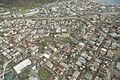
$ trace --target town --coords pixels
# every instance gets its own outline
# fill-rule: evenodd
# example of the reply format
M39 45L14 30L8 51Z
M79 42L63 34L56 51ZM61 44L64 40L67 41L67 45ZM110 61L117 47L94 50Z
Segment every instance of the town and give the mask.
M97 3L86 0L80 0L82 1L74 0L64 0L66 1L55 2L46 4L41 7L29 10L26 13L22 14L18 11L13 11L12 13L1 8L0 11L0 68L0 80L120 80L120 5L107 4Z

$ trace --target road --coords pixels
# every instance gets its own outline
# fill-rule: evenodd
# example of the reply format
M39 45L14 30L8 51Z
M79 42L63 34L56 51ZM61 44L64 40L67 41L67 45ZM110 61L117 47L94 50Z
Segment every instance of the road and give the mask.
M0 74L0 80L4 80L4 76L6 69L7 65L14 59L12 59L8 61L5 63L4 63L3 68L3 72L4 73ZM1 79L1 77L2 77L2 78Z
M47 19L57 19L55 20L64 19L76 19L87 18L94 17L96 15L100 14L101 15L105 15L103 16L108 15L116 15L120 14L120 12L110 12L106 13L99 13L91 14L80 16L74 16L60 17L21 17L11 18L13 17L7 18L1 18L1 20L6 20L19 19L44 19L42 20Z

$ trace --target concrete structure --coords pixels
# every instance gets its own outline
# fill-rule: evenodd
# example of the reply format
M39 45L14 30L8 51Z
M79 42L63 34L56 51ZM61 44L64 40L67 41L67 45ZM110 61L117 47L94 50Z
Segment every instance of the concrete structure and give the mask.
M31 62L29 59L26 59L24 60L15 66L13 67L16 72L17 72L17 74L21 73L22 69L23 69L32 63Z
M120 70L120 62L117 62L116 68L119 70Z
M50 68L54 67L53 66L53 64L49 61L45 64Z
M79 71L75 71L73 74L73 77L77 79L80 74L80 72Z

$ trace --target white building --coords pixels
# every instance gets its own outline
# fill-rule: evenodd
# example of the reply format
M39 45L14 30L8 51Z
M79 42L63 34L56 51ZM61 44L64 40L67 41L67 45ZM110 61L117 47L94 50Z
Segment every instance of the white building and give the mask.
M79 71L75 71L73 74L72 78L69 80L77 80L77 79L80 74L80 72Z
M32 63L31 62L29 59L26 59L24 60L12 68L14 68L14 69L18 74L21 73L22 69L23 69Z

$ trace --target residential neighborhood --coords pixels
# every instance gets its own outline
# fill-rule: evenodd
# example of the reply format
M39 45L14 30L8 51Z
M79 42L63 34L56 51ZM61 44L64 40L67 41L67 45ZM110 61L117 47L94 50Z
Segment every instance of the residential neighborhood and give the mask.
M22 13L18 10L12 12L1 7L0 10L0 80L120 80L120 5L107 4L101 3L97 3L86 0L63 0L61 1L56 1L51 3L45 4L41 7L39 7L32 9L26 10L26 12Z

